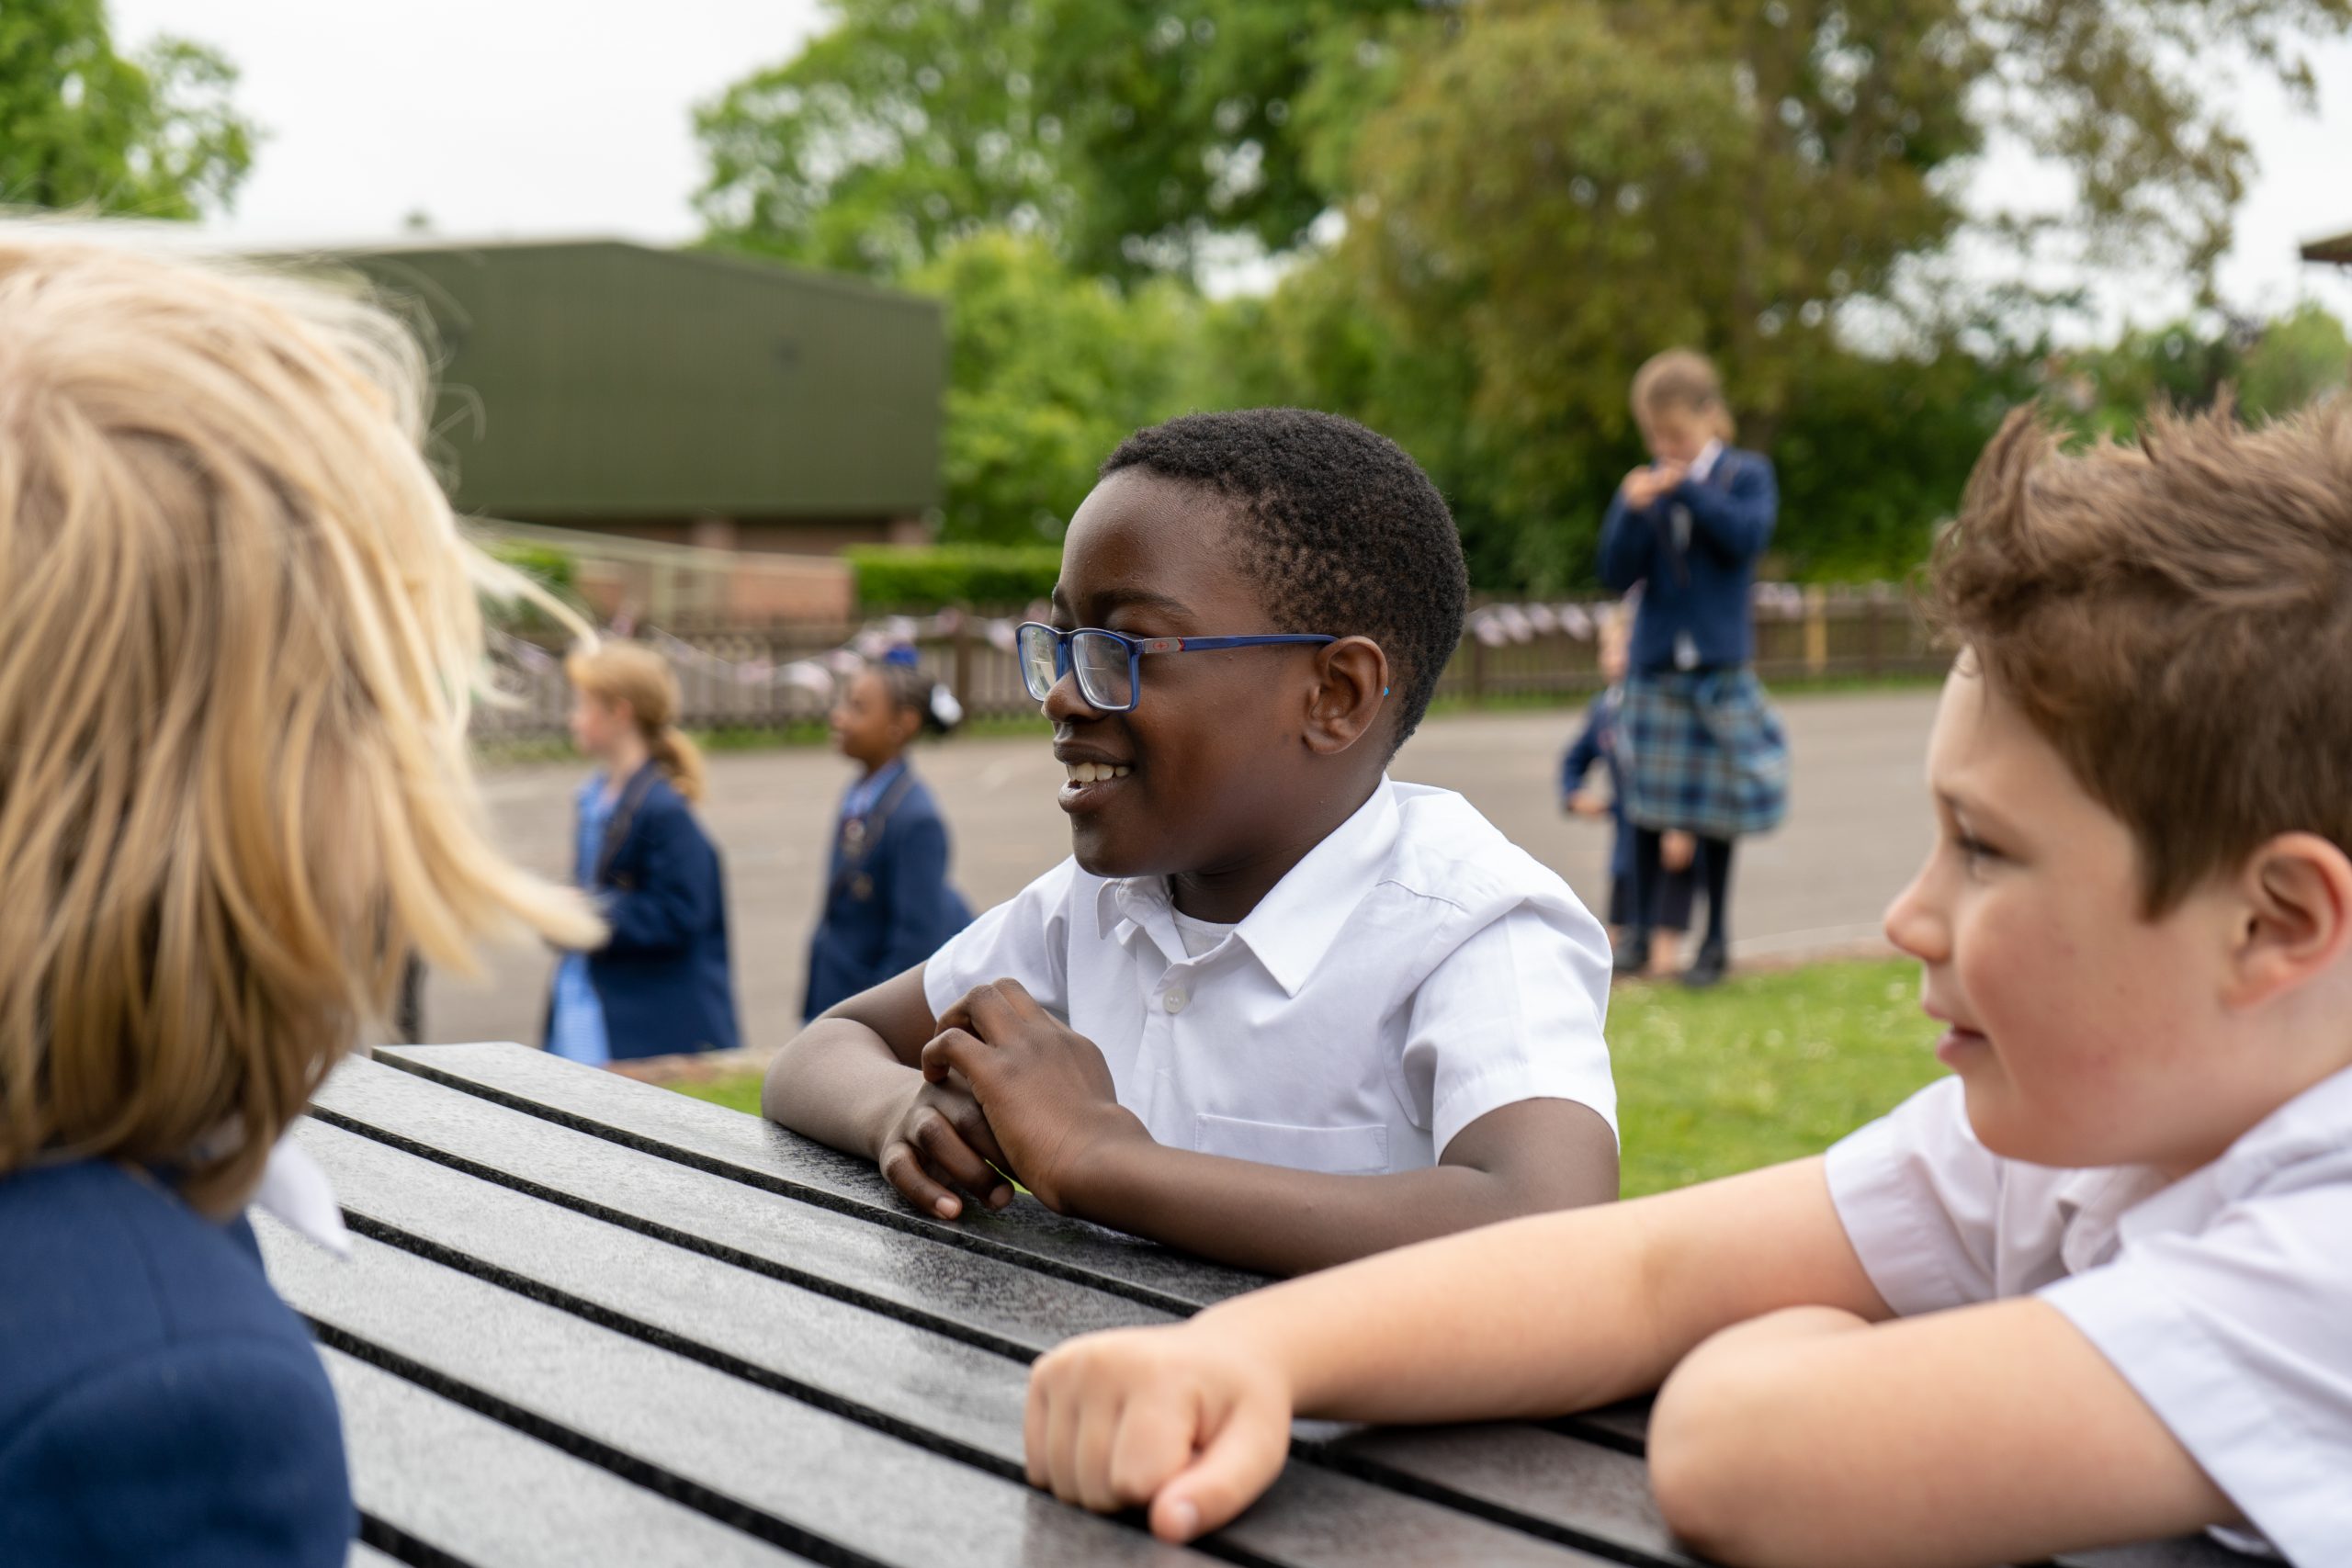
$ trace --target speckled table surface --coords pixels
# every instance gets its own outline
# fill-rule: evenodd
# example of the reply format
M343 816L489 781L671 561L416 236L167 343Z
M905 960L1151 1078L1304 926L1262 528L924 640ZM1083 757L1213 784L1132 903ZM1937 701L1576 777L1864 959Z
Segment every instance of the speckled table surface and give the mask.
M951 1225L911 1212L867 1166L744 1115L508 1044L404 1047L341 1067L294 1134L334 1179L356 1243L343 1262L263 1220L257 1226L273 1280L315 1330L341 1401L364 1532L354 1563L633 1565L790 1562L920 1568L1204 1561L1324 1568L1341 1565L1690 1563L1659 1524L1643 1473L1641 1409L1629 1406L1546 1424L1382 1432L1302 1422L1286 1474L1244 1517L1188 1551L1159 1545L1134 1520L1100 1518L1060 1506L1021 1482L1021 1417L1027 1361L1061 1337L1103 1326L1167 1321L1261 1281L1053 1215L1032 1202ZM2203 1568L2243 1561L2194 1542L2074 1560L2098 1568Z

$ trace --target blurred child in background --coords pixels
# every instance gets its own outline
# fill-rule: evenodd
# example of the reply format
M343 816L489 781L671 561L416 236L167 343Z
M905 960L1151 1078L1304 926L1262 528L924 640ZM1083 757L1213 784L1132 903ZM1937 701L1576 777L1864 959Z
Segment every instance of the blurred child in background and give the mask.
M944 734L960 723L962 713L952 694L920 670L913 649L902 647L856 671L844 684L830 717L834 746L863 770L845 795L835 824L823 909L811 942L804 1017L809 1018L925 960L970 922L971 911L947 881L950 850L945 826L929 792L909 766L906 751L920 734Z
M1628 818L1619 727L1631 627L1629 605L1601 616L1598 626L1599 664L1607 684L1589 705L1584 728L1564 758L1561 783L1564 808L1576 816L1611 818L1614 829L1608 916L1612 947L1623 947L1641 926L1635 884L1635 829ZM1649 931L1650 975L1672 975L1677 965L1679 938L1689 926L1697 880L1692 866L1696 840L1690 834L1675 829L1661 836L1661 881ZM1604 764L1609 786L1606 795L1585 784L1596 761Z
M611 930L604 946L566 953L558 967L548 1010L546 1043L553 1054L589 1064L737 1047L739 1037L732 987L722 861L690 808L703 795L704 766L699 751L673 722L681 704L675 675L658 653L633 642L609 642L571 655L565 667L575 692L571 725L575 744L600 766L577 792L576 880L594 896Z
M1709 905L1708 928L1684 980L1694 987L1719 982L1729 963L1729 888L1736 839L1775 828L1785 814L1790 761L1784 732L1754 672L1751 599L1756 568L1777 523L1777 483L1770 459L1731 445L1735 427L1714 367L1695 352L1671 349L1645 363L1633 380L1631 407L1654 461L1627 474L1603 521L1600 576L1611 590L1642 589L1623 686L1621 757L1626 814L1634 826L1634 919L1615 957L1619 973L1646 972L1665 886L1664 834L1674 829L1693 835Z

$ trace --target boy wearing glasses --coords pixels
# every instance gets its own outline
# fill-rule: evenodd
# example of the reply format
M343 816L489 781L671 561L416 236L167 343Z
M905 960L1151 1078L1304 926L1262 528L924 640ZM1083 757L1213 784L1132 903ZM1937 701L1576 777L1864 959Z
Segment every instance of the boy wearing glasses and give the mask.
M1296 410L1190 415L1136 434L1114 454L1069 527L1051 625L1022 628L1023 674L1053 724L1075 854L918 966L831 1009L788 1044L769 1071L763 1110L794 1130L872 1158L908 1199L942 1218L1012 1201L1009 1174L1057 1210L1246 1268L1292 1274L1508 1217L1604 1201L1617 1190L1614 1097L1602 1031L1611 956L1601 928L1565 886L1452 793L1390 782L1385 765L1417 724L1460 637L1467 581L1456 531L1436 490L1399 447L1350 421Z

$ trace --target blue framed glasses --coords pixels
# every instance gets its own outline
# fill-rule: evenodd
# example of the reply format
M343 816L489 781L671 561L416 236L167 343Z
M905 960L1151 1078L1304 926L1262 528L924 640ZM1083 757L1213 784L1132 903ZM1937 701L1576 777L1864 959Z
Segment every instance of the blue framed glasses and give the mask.
M1075 673L1080 694L1088 706L1099 712L1122 713L1134 711L1139 700L1141 661L1144 656L1266 646L1322 646L1340 640L1333 636L1301 634L1139 638L1091 627L1065 631L1042 623L1023 623L1016 629L1016 651L1025 687L1034 699L1043 703L1064 674Z

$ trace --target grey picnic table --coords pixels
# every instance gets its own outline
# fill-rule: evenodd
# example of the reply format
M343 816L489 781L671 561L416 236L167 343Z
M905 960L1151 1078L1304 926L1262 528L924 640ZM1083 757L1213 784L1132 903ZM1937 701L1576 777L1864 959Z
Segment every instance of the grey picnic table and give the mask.
M365 1565L819 1564L888 1568L1224 1562L1299 1568L1396 1568L1426 1564L1691 1565L1659 1521L1646 1487L1639 1404L1544 1423L1393 1431L1301 1422L1283 1477L1244 1517L1187 1550L1159 1545L1133 1518L1102 1518L1058 1504L1022 1482L1022 1416L1027 1362L1064 1337L1113 1325L1164 1323L1264 1281L1055 1215L1030 1201L953 1224L911 1211L869 1167L749 1116L509 1043L390 1048L339 1067L293 1135L334 1179L355 1243L340 1261L266 1219L255 1222L272 1280L312 1327L343 1408ZM2245 1561L2199 1540L2067 1557L2084 1568L2214 1568Z

